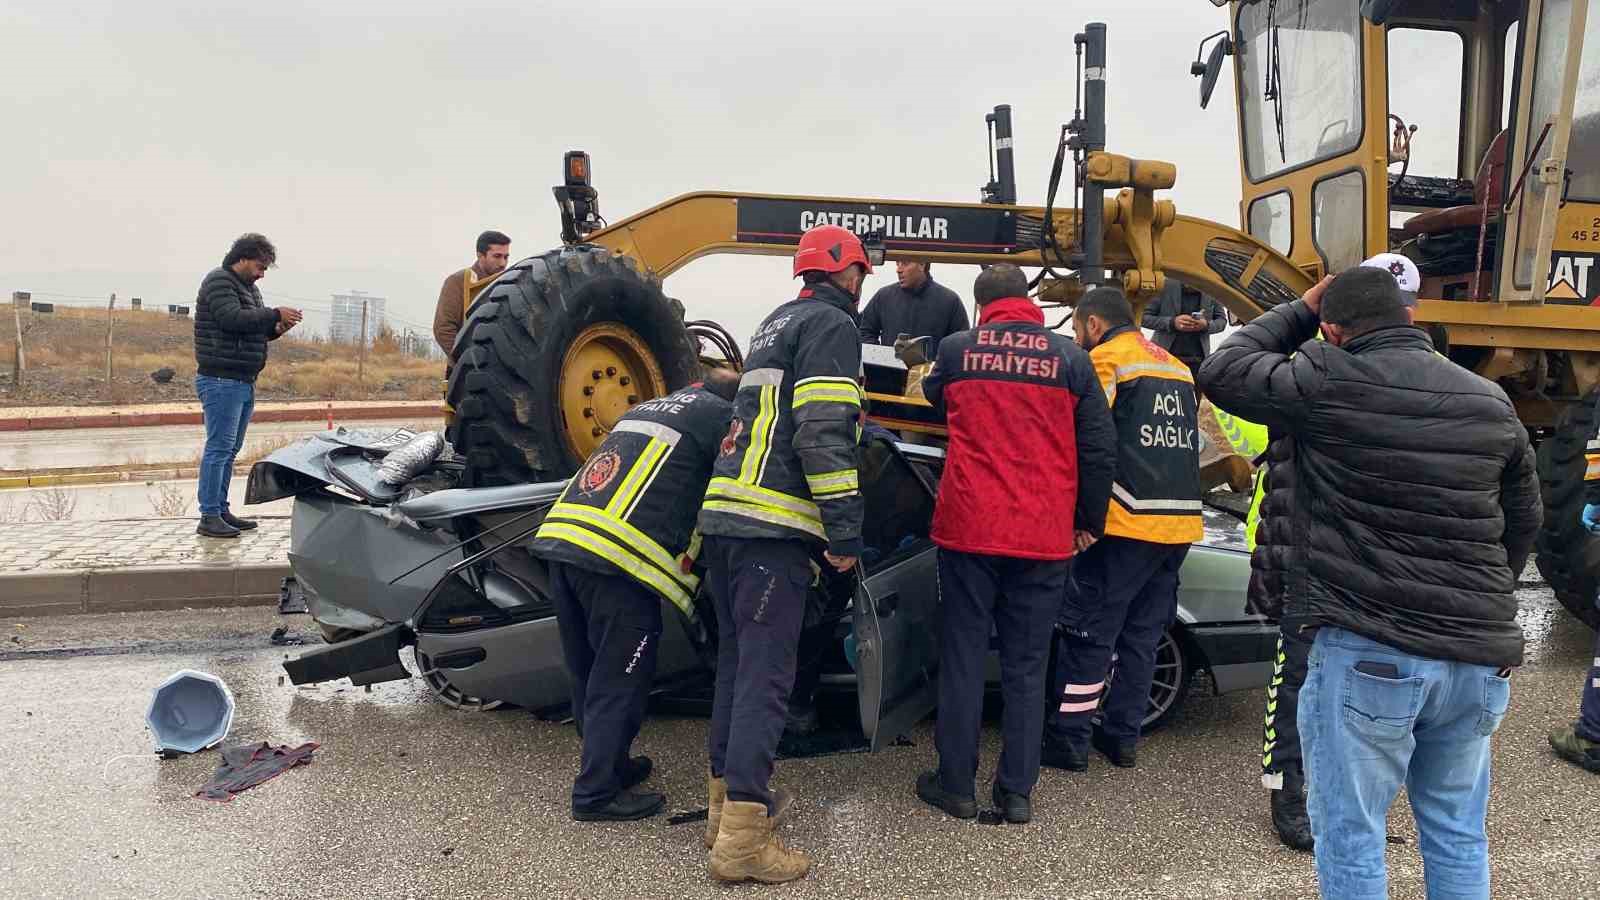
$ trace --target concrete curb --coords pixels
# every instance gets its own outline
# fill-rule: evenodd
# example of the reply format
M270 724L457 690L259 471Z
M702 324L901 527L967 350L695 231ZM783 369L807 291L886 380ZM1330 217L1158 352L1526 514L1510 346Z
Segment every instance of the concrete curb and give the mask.
M191 467L172 467L172 468L120 470L99 472L75 472L55 474L49 472L0 476L0 490L11 489L141 482L194 479L198 478L198 469ZM251 465L235 465L234 473L235 477L249 475Z
M5 415L5 410L0 410L0 431L7 431L203 424L203 415L198 412L149 413L99 413L89 412L71 415L26 417ZM336 418L346 420L400 418L418 415L443 415L443 403L436 401L408 401L410 402L334 408L333 413ZM298 422L323 420L330 414L327 405L309 405L304 407L281 409L257 409L252 416L252 422Z
M108 569L60 570L0 574L0 616L13 617L266 605L277 602L281 580L290 574L288 563L205 566L157 566Z

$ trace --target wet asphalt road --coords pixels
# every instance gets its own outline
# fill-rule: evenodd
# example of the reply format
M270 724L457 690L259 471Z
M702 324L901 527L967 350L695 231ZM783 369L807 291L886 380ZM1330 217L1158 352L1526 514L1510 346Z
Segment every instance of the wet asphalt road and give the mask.
M567 795L579 748L574 730L520 712L458 713L438 705L415 680L364 690L338 684L299 688L277 681L286 649L269 646L266 634L279 623L306 630L309 620L254 609L4 621L0 654L0 895L11 897L722 897L761 889L713 887L705 877L700 822L670 825L666 816L622 826L570 822ZM798 795L784 839L814 854L814 871L804 882L767 891L782 897L1313 897L1316 893L1311 859L1280 848L1271 831L1256 771L1262 698L1253 693L1219 698L1194 694L1173 725L1145 740L1138 770L1114 770L1098 759L1086 776L1046 771L1035 795L1035 824L1020 827L955 822L922 805L911 792L914 775L934 761L930 722L917 727L913 746L780 762L777 779ZM1552 724L1573 717L1593 638L1538 587L1522 591L1530 664L1516 675L1512 707L1496 740L1490 830L1496 897L1591 897L1600 894L1600 780L1552 757L1543 736ZM183 666L223 676L239 700L231 741L320 742L315 761L223 804L192 798L218 763L215 751L162 763L152 755L143 717L149 687ZM637 749L658 761L652 784L669 795L669 815L703 808L703 720L657 715L648 720ZM1421 897L1421 867L1409 814L1400 809L1391 818L1390 866L1395 897ZM992 771L998 733L986 728L980 786Z

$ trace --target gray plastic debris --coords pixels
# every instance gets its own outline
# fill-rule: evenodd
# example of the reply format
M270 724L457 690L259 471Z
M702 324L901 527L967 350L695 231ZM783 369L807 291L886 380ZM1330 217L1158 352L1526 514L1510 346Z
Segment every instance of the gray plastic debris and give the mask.
M153 692L147 712L147 724L155 737L157 752L171 751L193 753L219 744L230 730L235 708L234 699L224 682L216 676L186 668L166 678Z
M432 464L444 448L444 437L438 432L429 431L418 434L403 445L392 450L385 456L380 467L380 477L386 484L397 485L403 484Z

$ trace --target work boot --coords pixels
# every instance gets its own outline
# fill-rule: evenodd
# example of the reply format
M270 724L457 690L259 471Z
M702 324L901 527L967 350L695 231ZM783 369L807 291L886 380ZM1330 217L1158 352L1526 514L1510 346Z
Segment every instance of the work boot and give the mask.
M230 526L240 531L244 531L254 529L258 527L258 523L254 520L246 519L234 516L229 510L222 510L220 518Z
M626 760L618 767L618 774L621 784L621 788L625 790L638 786L648 779L653 770L653 761L647 756L640 755Z
M775 821L769 815L764 803L724 800L718 836L709 854L708 871L713 879L725 882L740 882L750 880L771 884L785 883L803 877L809 870L810 860L804 853L786 849L774 833Z
M1549 735L1549 743L1558 756L1591 772L1600 773L1600 742L1591 741L1577 734L1573 724L1554 729Z
M1091 734L1091 745L1115 766L1123 768L1132 768L1136 766L1136 755L1137 745L1136 741L1120 741L1112 738L1099 729Z
M960 797L943 789L938 770L930 770L919 775L916 782L916 794L923 801L958 819L971 819L977 816L976 799Z
M1087 750L1074 747L1066 741L1054 738L1047 734L1044 739L1041 754L1041 765L1046 767L1060 769L1071 772L1086 772L1088 768Z
M1025 824L1031 821L1031 802L1028 796L1012 792L1002 788L996 781L992 790L992 799L995 807L1001 811L1006 821L1013 824Z
M609 822L632 821L650 817L661 811L666 801L665 795L658 793L623 790L603 805L585 808L573 807L572 817L575 821L590 822Z
M1289 848L1303 852L1314 852L1314 840L1306 805L1306 796L1303 780L1286 777L1283 788L1271 791L1271 810L1273 823L1281 842Z
M202 516L195 533L203 537L228 539L240 537L240 530L228 524L221 516Z
M708 850L713 847L719 830L723 807L726 797L726 779L708 775L708 807L707 826L704 838L704 844ZM781 825L793 805L792 796L787 792L778 788L772 788L773 802L770 817Z

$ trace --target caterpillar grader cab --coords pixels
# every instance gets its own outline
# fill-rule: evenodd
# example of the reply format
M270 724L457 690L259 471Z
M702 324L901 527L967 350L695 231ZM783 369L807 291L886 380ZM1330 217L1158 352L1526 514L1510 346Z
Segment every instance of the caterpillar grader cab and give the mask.
M1536 555L1540 571L1566 607L1591 625L1599 625L1600 543L1581 526L1585 444L1595 437L1594 402L1600 373L1600 165L1600 15L1578 0L1211 0L1228 11L1227 27L1204 40L1191 71L1201 78L1201 105L1209 103L1222 66L1232 58L1243 190L1239 213L1243 228L1311 276L1341 271L1378 252L1397 251L1416 261L1423 280L1416 317L1450 359L1502 385L1536 441L1546 510Z

